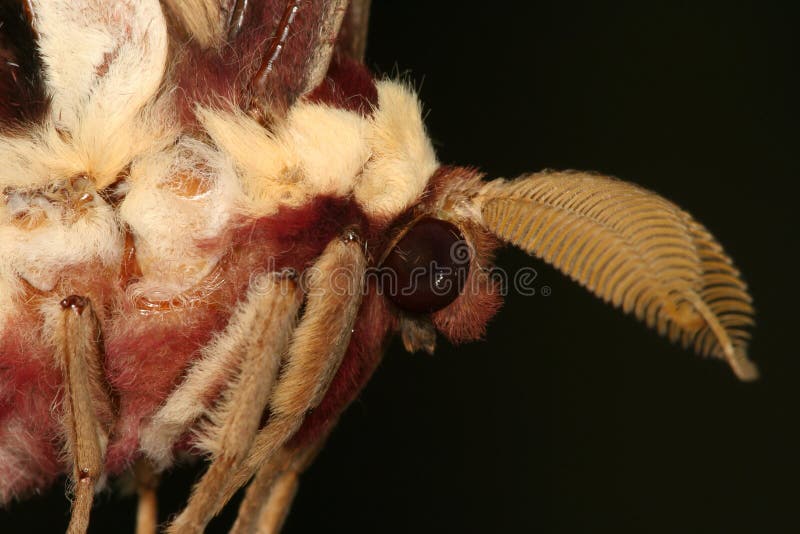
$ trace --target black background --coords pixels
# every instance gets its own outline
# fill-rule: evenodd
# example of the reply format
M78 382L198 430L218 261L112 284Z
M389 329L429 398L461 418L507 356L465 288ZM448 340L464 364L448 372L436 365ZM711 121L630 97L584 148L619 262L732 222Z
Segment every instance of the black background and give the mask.
M550 297L511 295L489 329L486 342L455 348L441 341L435 357L406 354L396 341L369 387L344 417L325 450L304 478L285 532L345 531L350 532L797 532L800 462L798 372L795 194L798 171L798 11L765 2L499 2L474 9L461 2L406 1L374 4L368 62L377 72L407 77L421 90L430 131L442 162L476 165L495 178L548 167L587 169L613 174L661 193L694 214L717 236L742 269L755 297L759 317L751 352L764 377L755 384L740 384L722 362L699 359L673 346L602 303L548 267L511 249L500 256L499 263L512 271L528 264L539 270L538 287L550 287ZM60 488L0 513L0 532L59 532L65 527L69 507ZM104 494L93 515L93 532L132 531L135 500ZM166 481L160 493L165 517L179 509L197 472L185 470ZM231 522L234 506L209 531L222 532Z

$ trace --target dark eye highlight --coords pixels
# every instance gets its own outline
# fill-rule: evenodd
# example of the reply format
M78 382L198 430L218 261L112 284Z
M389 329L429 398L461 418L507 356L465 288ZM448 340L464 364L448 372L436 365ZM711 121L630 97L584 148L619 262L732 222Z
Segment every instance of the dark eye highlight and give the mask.
M426 217L417 221L398 241L386 257L382 265L384 272L382 278L384 291L387 297L401 309L414 313L429 313L443 308L455 300L462 291L469 269L470 251L462 233L456 226L446 221L430 217Z

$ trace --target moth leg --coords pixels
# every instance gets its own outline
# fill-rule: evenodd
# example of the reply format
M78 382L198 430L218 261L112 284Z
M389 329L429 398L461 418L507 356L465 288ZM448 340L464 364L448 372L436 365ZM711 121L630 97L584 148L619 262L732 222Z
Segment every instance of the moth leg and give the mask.
M315 264L306 273L308 277L305 285L308 295L305 312L293 335L286 360L270 400L270 417L266 425L259 433L247 458L231 477L220 502L225 503L266 462L279 452L300 427L307 413L321 402L341 362L347 348L362 298L367 260L353 232L347 232L343 238L332 241Z
M299 484L299 476L311 463L327 438L327 433L323 438L316 440L312 445L293 449L285 447L259 468L249 486L239 509L236 521L229 534L255 534L276 533L280 531L287 516Z
M158 512L157 489L159 481L159 477L150 461L146 459L141 459L134 465L134 474L136 482L138 498L137 516L136 523L136 534L156 534L158 519Z
M263 290L267 287L257 283L251 287L248 295L235 311L224 332L215 338L203 351L203 355L189 370L184 380L171 395L142 431L141 447L160 469L167 467L172 461L172 445L189 430L193 423L205 415L210 409L204 400L213 398L219 387L236 380L230 370L239 368L242 364L242 355L247 353L249 344L254 339L253 332L266 328L263 318L264 310L269 310L275 293L269 295ZM271 384L263 383L262 387L268 392ZM265 284L273 283L266 279ZM267 340L270 345L275 342Z
M294 281L278 273L271 273L253 284L250 304L259 314L258 329L246 341L239 371L225 391L219 406L208 415L208 423L198 431L201 446L212 452L213 459L207 471L195 486L186 508L166 530L171 533L201 532L225 502L220 502L222 490L248 454L256 434L283 356L288 345L290 336L302 299L302 293Z
M58 349L58 362L64 377L64 399L63 404L67 441L67 450L73 462L72 482L74 486L74 497L70 522L67 530L68 534L84 533L87 529L96 485L102 474L109 426L101 422L99 415L112 413L110 399L104 386L100 342L101 336L100 327L89 300L79 296L70 296L61 301L61 318L59 331L57 335Z
M282 529L299 486L299 472L293 468L280 474L275 482L263 507L259 516L255 532L259 534L277 534Z
M290 466L292 455L287 449L283 449L262 465L249 485L244 498L239 508L236 521L229 534L250 534L255 531L258 520L265 503L269 497L278 477Z

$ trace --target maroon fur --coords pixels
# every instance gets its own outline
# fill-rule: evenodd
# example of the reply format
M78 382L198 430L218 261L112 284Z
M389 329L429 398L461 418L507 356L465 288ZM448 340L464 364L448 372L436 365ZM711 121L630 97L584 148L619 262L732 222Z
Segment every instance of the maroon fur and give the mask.
M352 198L320 196L297 208L284 207L268 217L239 220L217 238L201 242L199 246L222 256L215 275L220 285L210 280L173 303L148 303L125 292L139 275L133 246L122 265L112 269L96 265L66 267L55 290L18 301L19 315L4 327L0 341L0 429L17 424L22 428L24 447L14 445L0 432L0 451L15 454L28 470L9 490L15 494L46 486L67 468L59 459L64 440L60 411L63 382L52 348L40 331L43 323L37 305L75 294L91 299L103 332L104 370L117 410L117 421L111 432L106 462L107 471L115 475L130 465L138 453L140 429L170 395L213 336L224 329L256 274L288 268L301 272L313 263L331 240L353 227L364 245L370 267L375 265L397 227L409 222L413 209L394 220L369 220ZM221 49L203 50L186 39L169 73L180 89L175 92L180 114L188 130L194 126L194 106L198 103L239 107L252 112L253 107L277 116L289 109L305 86L311 48L323 22L320 17L327 0L301 0L296 17L288 24L286 7L295 1L266 0L249 2L242 27ZM355 329L343 360L321 404L309 414L293 441L297 446L314 442L328 433L346 407L355 399L379 364L388 335L397 330L397 312L371 281L358 315ZM46 108L32 33L17 2L12 9L4 2L0 8L0 126L28 120ZM431 316L436 327L455 343L480 337L501 301L494 283L480 285L481 268L489 265L496 242L482 229L465 221L462 230L475 250L465 292L449 306ZM378 104L375 83L367 68L343 54L335 55L324 82L306 97L310 100L368 116ZM423 208L476 178L477 173L468 169L442 168L433 178L422 203ZM253 80L260 71L265 84ZM275 59L271 67L264 69L268 58Z
M114 433L108 451L107 468L112 474L121 471L135 458L140 427L158 408L182 379L186 371L215 333L225 328L235 305L245 295L250 281L255 273L291 268L302 271L319 255L327 244L349 226L363 226L364 216L353 202L333 197L320 197L299 208L283 208L275 215L255 220L240 221L236 226L216 239L200 243L205 248L228 250L220 263L223 285L188 307L143 314L133 302L123 302L123 309L114 320L106 341L107 376L120 401L119 424Z
M435 327L453 343L457 344L473 341L480 339L485 335L487 323L497 312L503 303L500 284L489 276L490 272L482 270L474 260L471 265L463 293L452 303L443 309L433 313L431 318Z
M463 292L452 304L430 315L434 326L452 342L457 344L477 340L484 336L487 324L503 304L500 283L490 275L495 251L499 245L498 240L482 227L470 221L466 220L458 222L471 249L470 269ZM478 184L482 175L476 170L462 167L442 166L432 176L427 187L424 204L430 206L451 194L464 196Z
M113 389L119 396L120 401L118 421L108 450L106 464L109 472L116 473L126 467L133 458L138 446L138 432L143 419L151 415L164 401L180 380L187 366L198 354L200 349L209 342L213 334L224 326L228 315L226 311L207 306L145 315L136 311L120 316L113 326L106 344L106 374Z
M60 449L58 444L63 431L53 411L54 407L60 405L60 393L61 377L55 365L52 349L45 345L38 334L40 319L37 314L29 309L19 308L17 319L6 324L0 342L0 446L6 453L13 452L18 465L10 466L0 464L0 478L15 480L8 489L10 495L23 496L35 488L45 487L52 483L64 467L59 460ZM7 468L24 466L22 478L11 479ZM14 436L4 436L4 429L14 428Z
M195 125L193 110L196 104L212 104L225 107L229 103L247 110L254 106L268 115L283 115L300 95L305 86L316 35L320 33L323 23L321 15L328 0L263 0L248 3L241 29L222 48L202 50L196 43L186 42L181 58L174 68L174 77L180 90L176 93L178 109L185 124ZM287 6L298 4L296 15L286 27L281 25ZM287 30L285 40L281 40L285 29ZM272 59L271 66L266 65Z
M233 236L228 237L235 247L247 247L258 246L267 247L275 253L269 258L271 265L261 265L262 270L267 267L278 270L285 268L293 268L300 272L320 255L330 240L339 235L348 227L355 227L360 234L366 223L365 216L358 206L349 200L330 196L321 196L300 207L281 207L276 214L239 225Z
M357 317L353 333L342 363L320 405L308 414L301 428L293 438L291 444L300 447L313 444L326 435L338 420L341 414L358 395L371 377L381 360L389 333L396 329L396 318L390 310L386 299L377 293L375 286L370 286Z
M367 68L362 64L346 56L336 53L333 58L326 77L320 85L306 97L309 101L322 103L335 107L359 113L369 117L378 105L378 93L373 77Z
M3 334L0 338L0 428L15 427L16 438L24 443L24 447L14 452L26 467L25 477L18 479L9 491L16 495L25 494L33 488L46 487L67 467L59 459L63 444L64 432L62 420L63 379L53 348L42 331L42 319L38 310L44 304L58 302L66 296L78 294L88 297L101 324L105 323L114 295L113 272L99 264L84 264L64 269L57 285L51 292L45 293L30 288L22 300L26 304L17 307L15 319L4 326ZM0 447L7 453L10 447L0 431ZM0 475L9 480L4 468L0 464ZM105 418L112 414L99 414Z

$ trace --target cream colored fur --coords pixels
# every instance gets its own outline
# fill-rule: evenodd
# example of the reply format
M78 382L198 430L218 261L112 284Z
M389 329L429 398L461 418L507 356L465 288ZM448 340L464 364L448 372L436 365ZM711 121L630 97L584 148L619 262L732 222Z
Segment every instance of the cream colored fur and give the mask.
M352 191L353 181L371 154L365 139L370 122L357 114L317 104L299 103L293 107L287 118L271 133L245 114L224 112L199 108L198 114L206 130L220 149L228 153L235 163L247 198L247 206L254 215L270 215L281 206L300 206L316 195L346 196Z
M55 348L63 313L59 283L65 268L107 266L107 276L117 277L125 254L126 230L132 233L140 275L127 289L127 298L175 301L199 286L209 289L226 282L216 269L228 246L221 238L239 218L272 215L282 206L298 207L322 195L354 199L368 215L390 219L415 203L438 165L423 124L419 102L409 87L388 80L378 83L378 105L369 116L301 99L267 129L246 114L205 107L195 110L203 133L194 138L181 130L174 109L173 88L167 78L168 33L161 6L157 0L31 0L50 111L40 124L0 136L0 335L21 307L34 305L23 301L27 285L51 294L37 308L39 320L25 334ZM220 483L233 473L236 485L243 468L228 473L232 457L238 464L246 456L271 391L264 382L274 379L283 350L274 345L281 335L263 326L265 308L292 322L301 300L280 307L252 287L246 303L237 308L227 328L206 346L179 386L141 432L141 449L163 469L172 463L172 446L186 431L195 431L199 449L224 460L208 483L207 498L216 500ZM361 295L342 306L335 298L315 320L306 322L306 331L332 334L301 337L292 345L296 361L287 363L288 375L274 394L279 417L256 447L264 455L278 447L299 427L307 410L320 402L342 359ZM11 489L36 474L34 465L45 465L47 450L25 450L38 446L35 437L13 416L0 431L0 503L12 498ZM216 46L222 34L222 15L216 2L165 0L177 18L202 46ZM326 5L333 15L319 37L321 45L308 78L314 86L325 71L344 3L337 0ZM221 387L233 383L240 392L221 390L222 403L212 407L204 403ZM335 243L358 254L358 270L366 267L359 243ZM110 201L108 188L119 181L122 194ZM289 337L292 325L275 322L273 328ZM87 518L91 492L79 500ZM255 347L252 332L263 330ZM79 378L70 387L82 392ZM334 317L333 331L324 327ZM105 434L97 445L105 450Z
M162 0L166 7L170 10L187 33L204 48L216 47L220 44L224 34L223 27L223 6L229 10L234 2L230 0Z
M0 261L0 336L5 336L5 331L7 314L10 314L14 308L14 303L21 289L19 285L14 283L15 275L8 265L4 265L4 263Z
M304 183L310 195L328 194L336 196L346 196L352 189L352 181L360 172L370 155L370 150L366 142L369 123L359 115L346 111L321 105L303 103L292 108L284 135L298 157L305 178Z
M220 149L228 153L235 163L253 214L264 215L274 213L281 205L298 206L318 195L348 196L352 194L367 213L387 217L397 215L418 199L438 164L422 120L420 106L415 94L405 85L390 81L378 82L379 105L370 119L355 113L318 104L300 102L293 107L287 118L270 132L246 115L205 108L198 109L198 115L206 130Z
M211 242L229 228L234 217L272 215L282 206L299 206L322 194L355 199L370 216L394 217L418 199L438 164L426 135L417 98L407 86L386 80L378 84L379 105L370 116L301 100L269 131L245 114L200 107L196 113L209 138L201 141L181 134L171 110L169 87L163 87L167 50L166 24L156 0L106 2L98 0L55 2L33 0L51 112L41 124L25 131L0 136L0 259L0 332L6 315L14 312L25 281L42 291L53 290L64 267L91 262L114 269L121 264L125 241L123 227L131 230L142 277L129 288L129 297L143 296L154 300L171 299L207 280L225 250L198 246L201 241ZM142 433L142 448L164 467L171 462L170 444L208 411L199 401L215 381L237 367L236 352L257 322L258 309L244 306L236 312L227 330L216 337L178 389ZM121 177L126 178L124 199L116 211L98 193ZM43 313L43 330L53 331L58 312L55 299ZM212 39L216 30L207 24L204 30L191 30Z
M51 290L64 266L98 260L105 265L118 264L121 254L121 235L112 209L103 202L93 202L87 213L74 221L60 219L57 213L47 213L47 224L33 230L22 229L10 223L15 211L7 206L0 210L0 261L8 266L3 271L12 271L23 277L35 287L41 290Z
M145 103L152 98L162 81L167 55L167 39L166 24L158 0L80 0L60 1L32 0L36 16L35 25L39 35L38 44L45 68L45 76L51 99L52 116L57 127L66 129L81 139L79 143L89 148L98 143L103 145L134 118Z
M368 214L387 217L399 214L421 195L430 177L438 166L434 151L423 124L420 104L415 94L405 85L392 81L382 81L377 84L379 105L371 122L367 140L371 150L371 158L354 190L355 198Z
M153 98L163 76L166 59L166 26L156 0L108 3L96 1L48 2L35 0L36 25L52 112L42 125L24 134L0 137L0 188L7 193L0 211L0 272L10 293L18 291L17 275L41 290L51 289L62 267L97 260L104 264L118 263L121 253L121 234L112 209L97 196L96 191L112 182L138 153L162 145L166 134L161 112L141 113L143 105ZM86 176L91 183L83 188L92 200L81 213L70 214L65 199L46 199L48 190L77 176ZM26 212L44 220L31 230L12 223Z
M120 207L119 215L135 235L137 258L143 276L130 290L132 294L158 300L167 300L196 285L212 271L223 251L199 247L201 242L215 237L228 227L230 219L241 201L242 193L231 163L224 155L196 140L182 137L174 147L139 158L131 167L128 192Z
M11 297L20 291L18 275L43 291L52 288L62 266L94 261L111 266L121 259L123 240L117 217L133 232L143 277L130 288L130 296L168 301L196 285L211 273L224 250L201 248L198 243L218 236L237 213L258 217L275 213L280 206L299 206L318 195L353 196L368 214L386 217L396 216L417 199L438 164L424 129L417 97L403 84L387 81L378 83L379 106L371 117L304 101L296 105L272 133L244 114L201 108L197 112L215 147L187 137L176 137L173 121L162 100L154 100L112 136L97 135L81 134L88 125L78 121L71 135L61 133L52 119L26 136L0 137L0 187L14 190L0 207L0 282L3 286L0 318L10 310ZM95 184L87 190L94 198L82 217L63 219L63 206L21 193L47 187L82 174ZM129 166L128 191L117 215L95 192L103 185L111 182ZM12 223L20 213L38 211L46 215L46 223L31 230ZM182 181L200 180L200 193L187 195Z
M235 113L199 107L197 114L200 121L218 148L233 160L247 200L247 208L255 215L264 215L274 213L280 204L299 205L305 200L298 185L301 179L300 163L294 150L278 135L273 134L264 128L260 124L243 113Z

